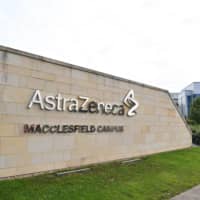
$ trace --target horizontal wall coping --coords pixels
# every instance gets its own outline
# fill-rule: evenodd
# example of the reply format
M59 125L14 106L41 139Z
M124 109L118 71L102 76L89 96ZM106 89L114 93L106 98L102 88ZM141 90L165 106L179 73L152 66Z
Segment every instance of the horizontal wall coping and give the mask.
M53 64L59 65L65 67L82 71L102 76L116 80L122 81L124 82L136 84L140 86L152 89L169 93L168 90L142 83L131 80L113 75L107 73L101 72L91 69L79 66L61 61L60 61L46 57L45 57L35 54L27 52L12 48L0 45L0 51L8 52L14 54L27 57L38 60Z

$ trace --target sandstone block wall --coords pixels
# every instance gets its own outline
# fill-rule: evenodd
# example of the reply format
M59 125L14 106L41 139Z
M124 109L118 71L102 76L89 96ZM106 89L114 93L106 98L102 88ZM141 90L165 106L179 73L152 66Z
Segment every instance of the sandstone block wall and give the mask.
M140 84L120 78L67 64L57 61L1 46L0 49L0 178L33 173L70 167L75 167L88 164L140 156L165 151L191 147L191 135L184 122L171 100L167 91L160 89ZM112 102L121 102L128 91L133 88L135 96L140 105L135 116L131 117L84 113L61 112L55 111L45 111L34 105L31 109L27 109L28 102L36 89L40 89L43 95L55 95L59 93L67 97L87 96L97 101ZM25 134L23 131L24 124L61 124L98 125L119 125L124 127L124 132L114 133L78 134Z

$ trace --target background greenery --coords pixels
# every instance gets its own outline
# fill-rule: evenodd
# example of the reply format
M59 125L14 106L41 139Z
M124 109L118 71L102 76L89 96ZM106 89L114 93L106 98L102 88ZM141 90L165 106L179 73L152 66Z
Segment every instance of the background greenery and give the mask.
M190 108L189 119L195 123L198 124L200 124L200 97L196 98L195 98L192 103Z
M200 124L190 124L191 129L193 133L193 134L198 135L200 135Z
M199 97L195 99L194 99L193 103L191 105L189 116L188 120L187 120L189 125L190 125L193 135L192 136L192 140L194 144L199 145L200 145L200 97Z
M200 145L200 124L190 124L190 125L192 132L192 140L193 144Z

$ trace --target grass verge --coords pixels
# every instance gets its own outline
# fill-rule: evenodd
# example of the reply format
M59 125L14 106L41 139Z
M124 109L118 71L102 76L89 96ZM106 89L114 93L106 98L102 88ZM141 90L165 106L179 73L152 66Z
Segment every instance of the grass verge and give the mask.
M35 177L21 179L0 181L0 199L3 200L70 200L135 200L144 200L142 199L154 200L161 199L159 200L169 199L177 194L190 188L195 185L200 184L200 148L192 148L188 149L171 152L161 153L156 155L148 156L143 160L131 165L122 165L118 163L111 163L94 166L89 173L68 175L67 176L57 177L54 174L42 175Z

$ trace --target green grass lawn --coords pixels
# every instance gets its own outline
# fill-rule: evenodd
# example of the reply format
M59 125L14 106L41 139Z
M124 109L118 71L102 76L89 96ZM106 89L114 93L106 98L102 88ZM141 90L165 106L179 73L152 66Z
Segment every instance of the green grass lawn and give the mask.
M0 181L0 200L59 200L80 200L132 200L137 199L141 200L145 199L152 200L160 199L162 200L167 199L200 183L200 148L191 148L189 149L170 152L149 156L143 160L131 165L122 165L118 163L112 163L93 166L90 172L82 174L76 174L59 177L57 177L53 174L44 175L35 177L13 180Z

